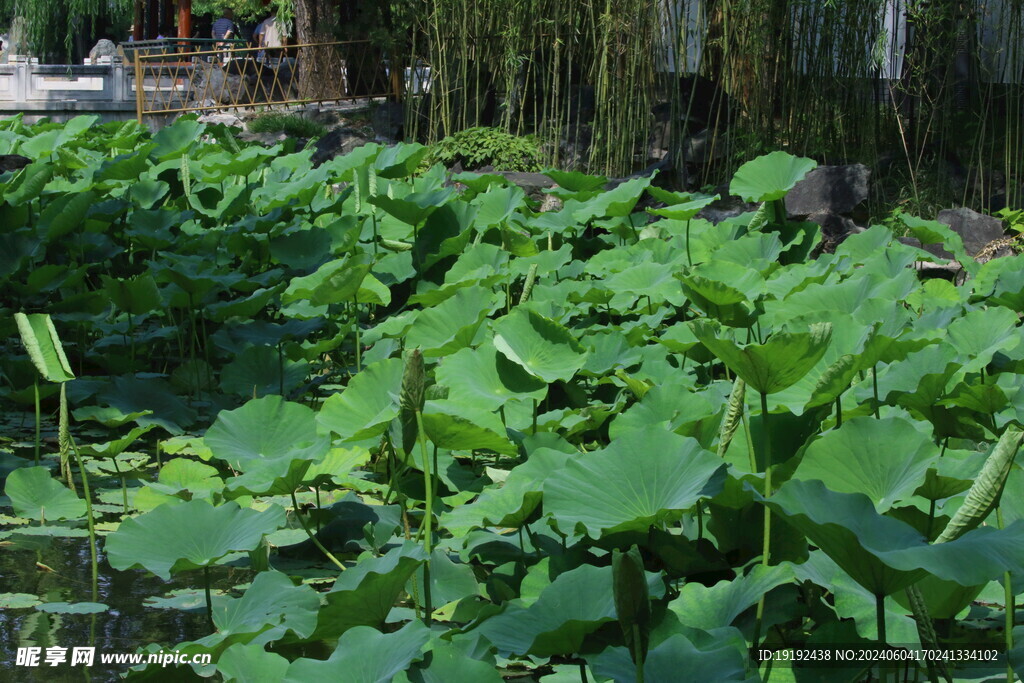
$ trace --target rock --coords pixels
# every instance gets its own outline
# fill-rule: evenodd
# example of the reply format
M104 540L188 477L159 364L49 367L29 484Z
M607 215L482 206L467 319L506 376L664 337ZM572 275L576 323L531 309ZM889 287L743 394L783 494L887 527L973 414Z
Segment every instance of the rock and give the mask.
M824 239L838 244L851 235L864 231L865 229L855 224L854 221L844 216L828 212L821 212L809 215L807 220L817 224L822 227L822 234Z
M717 224L723 221L758 209L759 204L744 202L738 198L728 195L728 185L716 188L715 193L720 194L723 198L713 202L699 211L695 216L709 221L713 224Z
M687 137L683 140L684 159L687 163L705 165L713 161L722 159L728 146L728 132L714 136L709 129L703 129L695 134Z
M268 147L272 146L287 139L287 134L283 132L269 132L255 133L246 131L238 134L238 139L249 142L256 142Z
M371 123L377 142L398 142L403 136L405 117L404 105L399 102L383 102L377 106L372 115Z
M198 119L198 122L209 124L219 124L234 127L244 127L243 121L237 116L233 114L220 112L202 114Z
M969 255L976 256L992 243L1005 237L1002 221L996 218L978 213L968 208L942 210L938 215L937 220L945 224L962 237L965 249Z
M551 194L544 194L541 201L541 205L538 211L542 213L545 212L556 212L562 210L564 205L561 199Z
M0 171L15 171L25 167L31 164L31 159L18 154L7 154L3 155L0 155Z
M526 195L531 198L537 200L543 200L545 195L541 190L553 187L557 184L552 179L545 175L540 173L501 171L488 170L488 171L475 170L474 173L480 173L485 172L503 176L507 180L523 189Z
M863 163L840 166L819 166L813 170L785 196L785 206L790 217L807 216L817 213L848 214L867 198L870 171Z
M317 141L312 159L314 166L318 166L337 156L347 154L358 147L366 144L370 141L351 128L338 128L331 131Z
M828 212L821 212L809 215L807 220L821 226L822 240L815 253L834 253L836 247L851 235L864 231L864 228L857 225L849 218Z
M117 56L117 47L110 39L100 39L90 51L89 55L90 63L94 65L98 63L101 58L107 58L111 60Z
M334 111L320 108L315 105L310 105L300 113L304 118L327 127L331 127L337 125L340 121L338 114Z

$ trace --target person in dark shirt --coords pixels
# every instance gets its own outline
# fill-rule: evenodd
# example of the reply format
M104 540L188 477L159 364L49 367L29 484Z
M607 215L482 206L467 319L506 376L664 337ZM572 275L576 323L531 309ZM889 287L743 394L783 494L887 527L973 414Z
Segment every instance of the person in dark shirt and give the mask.
M237 30L233 20L233 10L229 8L225 8L221 17L214 21L212 27L212 38L217 41L226 41L234 37ZM218 50L225 50L221 57L226 62L231 56L228 50L229 44L225 42L217 42L214 47Z
M221 17L214 21L212 28L212 38L219 41L229 39L234 36L237 31L233 18L233 10L229 8L225 8Z

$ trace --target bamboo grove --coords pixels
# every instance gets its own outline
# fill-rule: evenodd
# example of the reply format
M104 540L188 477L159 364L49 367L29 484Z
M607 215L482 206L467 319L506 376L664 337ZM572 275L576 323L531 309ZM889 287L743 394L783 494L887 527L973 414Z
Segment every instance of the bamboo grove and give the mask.
M496 125L514 133L536 132L545 143L545 154L552 165L580 165L592 172L624 174L646 167L651 137L668 133L676 143L667 146L677 169L688 161L701 161L698 185L724 176L755 155L780 147L827 162L860 161L885 163L920 204L925 190L938 193L937 201L983 204L1005 183L1009 203L1020 202L1016 161L1024 156L1024 6L1022 0L982 3L930 0L648 0L437 0L407 9L410 59L429 64L433 72L432 92L407 112L409 133L433 140L466 127ZM957 167L986 169L958 185L949 182L949 160ZM897 55L895 45L905 41L905 54ZM576 159L570 151L590 147ZM900 198L874 197L883 204Z

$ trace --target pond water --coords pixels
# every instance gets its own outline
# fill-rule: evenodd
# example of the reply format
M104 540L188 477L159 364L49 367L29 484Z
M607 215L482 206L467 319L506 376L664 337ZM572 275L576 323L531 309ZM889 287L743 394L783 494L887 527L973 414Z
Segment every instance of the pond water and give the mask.
M101 664L100 654L131 653L150 643L159 643L168 648L182 642L201 638L209 633L206 617L201 572L185 572L166 582L142 570L115 571L105 561L101 552L96 601L110 607L105 612L90 614L62 614L41 612L33 607L0 609L0 681L61 683L75 681L114 681L129 668L128 664ZM93 602L88 537L55 538L14 534L0 542L0 593L20 593L33 595L43 602ZM68 647L68 658L73 647L95 647L95 661L91 667L66 663L55 666L45 664L45 654L48 647ZM212 585L227 587L249 580L249 570L217 566L211 570ZM16 665L18 647L42 647L39 667ZM0 508L3 513L10 514L10 508Z

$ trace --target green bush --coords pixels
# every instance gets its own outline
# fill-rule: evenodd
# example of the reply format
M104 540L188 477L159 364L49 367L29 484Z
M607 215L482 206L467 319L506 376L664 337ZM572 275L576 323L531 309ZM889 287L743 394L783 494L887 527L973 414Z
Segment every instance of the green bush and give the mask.
M270 112L258 116L247 123L248 131L255 133L270 132L284 132L291 136L308 138L321 137L327 133L327 128L321 124L304 118L298 115Z
M432 145L425 162L429 165L440 163L450 167L459 162L467 170L489 165L498 170L531 172L542 170L542 159L539 140L534 135L516 136L495 128L477 127L464 130L447 137Z

